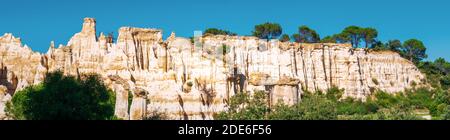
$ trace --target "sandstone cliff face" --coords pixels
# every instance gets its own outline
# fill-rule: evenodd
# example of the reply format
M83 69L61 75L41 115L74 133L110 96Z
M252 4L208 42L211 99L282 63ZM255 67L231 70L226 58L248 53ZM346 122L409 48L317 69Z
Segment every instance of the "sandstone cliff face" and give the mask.
M5 87L5 94L0 94L0 99L8 100L15 92L28 85L37 84L42 81L47 71L62 70L65 74L76 75L87 73L96 73L101 75L108 86L116 92L116 107L115 114L119 117L125 119L144 119L154 111L165 112L170 119L213 119L212 115L216 112L226 110L226 103L231 96L240 92L262 90L270 95L270 104L274 104L281 100L288 104L293 104L301 100L300 96L304 90L313 91L324 91L334 86L345 89L345 97L351 97L364 100L373 90L378 89L390 92L397 92L409 87L413 83L419 84L424 77L413 64L392 52L367 52L361 49L352 49L349 44L311 44L283 43L276 41L266 41L253 37L231 36L205 36L196 38L193 45L189 39L178 37L173 32L167 40L162 40L162 30L125 27L119 28L119 35L116 43L104 35L96 36L96 20L91 18L85 18L81 32L74 35L66 45L60 45L57 49L52 42L47 54L39 54L22 45L19 39L7 34L0 38L1 69L0 74L0 84ZM0 111L4 102L0 101Z
M8 88L7 92L12 93L17 90L19 90L28 85L34 83L39 83L44 79L43 75L46 71L46 68L43 66L42 55L36 52L34 52L27 46L22 46L20 38L15 38L10 34L6 34L0 38L0 74L0 84L5 86Z

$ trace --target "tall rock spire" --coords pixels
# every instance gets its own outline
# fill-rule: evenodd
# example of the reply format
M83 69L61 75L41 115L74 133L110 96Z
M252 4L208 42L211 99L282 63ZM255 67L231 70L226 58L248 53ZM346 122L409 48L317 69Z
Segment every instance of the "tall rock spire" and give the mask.
M80 47L82 48L87 47L91 47L92 44L96 42L97 38L96 37L96 22L94 18L84 18L84 22L83 23L81 32L78 33L73 36L68 43L67 46L71 46L72 45L75 47Z
M50 44L50 46L46 54L51 55L52 54L54 49L55 49L54 41L51 41Z
M94 35L95 37L96 29L96 20L93 18L87 18L89 17L85 18L84 19L83 25L81 33L85 34L86 35Z

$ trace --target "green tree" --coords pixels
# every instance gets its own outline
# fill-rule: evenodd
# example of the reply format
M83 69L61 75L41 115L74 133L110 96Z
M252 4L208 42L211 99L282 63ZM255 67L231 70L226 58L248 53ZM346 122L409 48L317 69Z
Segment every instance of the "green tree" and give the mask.
M383 41L375 40L376 41L372 43L370 48L377 51L384 50L388 50L396 52L399 52L399 47L400 49L402 45L400 41L398 40L390 40L386 43L381 42Z
M351 39L349 41L351 42L354 47L358 48L359 45L361 40L364 36L363 35L364 31L363 33L363 28L356 26L350 26L346 27L342 32L341 35L346 37L345 38Z
M364 28L357 26L348 26L337 36L335 36L341 38L342 41L347 42L351 42L354 47L358 48L360 44L361 40L365 42L365 46L366 48L371 47L375 42L376 44L376 39L378 35L378 31L376 29L368 27L369 28Z
M337 43L336 38L333 36L327 36L323 38L323 40L322 38L320 42L323 43Z
M267 39L267 40L271 39L275 39L279 37L282 33L282 27L277 23L272 23L268 22L266 23L257 25L254 27L254 31L252 32L253 36L259 37L259 38L263 39Z
M364 41L366 46L364 47L368 48L369 46L373 46L371 45L376 42L376 39L378 35L378 31L376 29L372 28L368 27L370 28L365 28L361 29L362 34L362 38Z
M337 120L337 109L336 102L326 98L324 95L319 95L311 94L303 98L301 102L292 106L289 106L281 103L274 106L269 115L269 119L280 120Z
M280 39L281 42L286 42L290 41L290 39L289 35L285 34L283 34Z
M345 115L339 116L339 119L342 120L420 120L423 119L417 116L418 115L413 114L411 110L407 109L407 110L399 108L398 106L395 106L391 108L384 108L375 113L363 114Z
M238 34L229 31L215 28L209 28L205 30L204 33L204 34L219 35L227 35L234 36Z
M390 50L390 48L389 48L387 43L383 43L382 41L375 41L371 46L370 48L376 51L386 50Z
M320 41L320 37L318 33L314 30L304 25L302 26L300 26L298 30L299 33L297 37L297 34L294 39L296 42L303 43L316 43Z
M426 82L430 84L433 88L441 88L442 84L441 86L442 81L440 81L443 76L445 76L441 70L437 67L435 62L425 61L427 62L421 62L417 64L417 66L420 70L422 73L426 74Z
M297 34L293 34L292 37L293 38L295 42L300 43L300 37L301 39L300 34L296 33Z
M410 39L406 41L405 41L399 51L400 51L400 54L412 62L416 63L416 64L422 60L422 59L427 58L426 52L426 48L422 41L415 39Z
M13 96L12 101L7 104L7 114L15 119L34 120L96 120L113 119L114 117L115 94L105 86L98 75L86 75L80 78L76 78L72 76L66 76L61 72L47 73L45 80L40 85L26 87L24 90L19 91Z
M338 33L340 34L336 34L332 36L336 41L338 43L348 43L350 42L351 44L351 39L349 35L347 34L349 33Z
M336 102L326 98L322 95L307 95L311 97L305 97L298 105L297 103L298 112L302 113L300 118L303 120L336 120L337 118L337 107Z
M395 52L399 52L399 50L402 46L402 44L400 40L390 40L386 43L386 47Z
M442 119L445 120L450 120L450 105L446 105L448 106L446 107L443 114L442 115Z
M258 120L267 119L265 115L269 112L269 108L267 102L266 93L263 91L257 91L251 96L247 93L239 93L235 95L230 99L228 111L219 113L214 116L215 119L224 120Z
M291 106L281 103L279 103L275 105L271 111L271 112L268 117L271 120L301 120L302 118L302 113L295 107L297 106Z
M447 75L443 77L442 78L440 81L441 85L443 89L450 89L450 75Z
M450 63L445 60L446 59L439 57L441 58L436 59L434 62L434 64L436 67L441 73L441 74L445 75L449 75L450 73Z

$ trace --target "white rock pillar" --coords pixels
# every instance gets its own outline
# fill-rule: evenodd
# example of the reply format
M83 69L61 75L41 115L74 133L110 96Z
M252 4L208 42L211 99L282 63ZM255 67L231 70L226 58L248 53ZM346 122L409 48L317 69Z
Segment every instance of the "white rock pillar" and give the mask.
M130 120L140 120L145 119L146 113L146 101L147 91L137 88L134 92L131 106L130 111Z
M128 92L123 86L118 84L114 84L113 87L114 87L114 91L116 94L115 112L115 116L121 119L127 120L129 119L128 108L129 105L128 100L129 97Z

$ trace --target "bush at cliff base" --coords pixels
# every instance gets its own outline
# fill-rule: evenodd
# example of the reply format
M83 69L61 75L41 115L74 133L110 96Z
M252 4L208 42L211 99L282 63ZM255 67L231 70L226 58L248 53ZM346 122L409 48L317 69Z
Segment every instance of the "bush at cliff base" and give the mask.
M108 89L100 79L99 75L87 75L77 78L70 76L66 76L59 72L54 72L52 73L48 73L43 83L36 85L27 87L19 92L15 93L11 101L7 105L6 111L8 116L14 119L25 120L97 120L114 119L114 105L115 97L112 91Z

